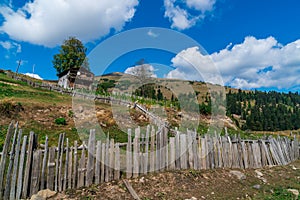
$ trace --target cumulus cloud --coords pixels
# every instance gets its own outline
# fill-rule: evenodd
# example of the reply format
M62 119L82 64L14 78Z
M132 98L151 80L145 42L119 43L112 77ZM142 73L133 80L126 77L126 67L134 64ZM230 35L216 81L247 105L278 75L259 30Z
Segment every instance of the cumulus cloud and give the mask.
M187 49L186 49L177 54L171 61L172 65L175 69L169 72L165 77L168 78L176 78L188 80L195 80L202 81L219 84L223 85L222 78L218 75L219 73L218 69L215 66L210 56L200 51L199 47L192 47Z
M143 65L139 65L127 68L124 73L133 75L138 76L142 75L142 76L155 78L158 76L155 73L155 69L152 65L148 64L141 64Z
M187 29L192 27L193 26L199 21L204 19L208 13L212 11L216 2L216 0L188 0L181 2L183 1L173 0L164 0L165 12L165 17L169 19L172 22L171 27L174 28L181 30ZM192 13L196 13L197 14L192 14Z
M8 51L15 50L15 53L20 53L22 52L22 48L21 45L15 42L9 41L0 41L0 46L1 46Z
M192 80L203 80L202 76L195 77L195 73L191 73L191 63L193 63L193 68L196 66L199 71L204 73L213 74L214 67L208 62L205 60L211 60L214 66L219 70L226 85L244 89L263 88L263 87L267 88L274 87L280 89L300 88L300 82L299 78L300 72L300 40L295 41L285 45L280 44L274 37L270 37L263 39L258 39L249 35L241 44L229 45L224 49L209 55L203 56L197 47L193 47L182 51L173 58L172 62L176 69L168 73L166 77L191 79L188 77L193 77Z
M86 42L92 41L100 37L108 34L111 30L120 31L126 23L131 20L135 13L135 7L139 4L138 0L84 0L86 1L78 0L34 0L27 3L21 8L15 11L9 6L4 6L0 7L0 13L4 18L4 22L0 28L0 32L3 32L9 35L12 39L50 47L56 46L69 36L75 36Z
M41 78L38 74L28 73L23 74L36 79L43 80L43 78Z

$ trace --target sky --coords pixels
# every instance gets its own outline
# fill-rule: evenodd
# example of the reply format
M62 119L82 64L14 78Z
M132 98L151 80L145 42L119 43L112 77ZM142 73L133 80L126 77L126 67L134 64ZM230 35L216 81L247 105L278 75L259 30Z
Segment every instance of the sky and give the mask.
M44 79L57 79L56 72L52 64L53 56L59 52L60 46L67 37L74 36L81 40L87 48L87 53L92 69L96 69L96 75L115 71L124 72L129 71L143 58L156 77L175 78L206 81L244 89L287 91L295 92L300 90L300 1L296 0L254 0L248 1L234 0L90 0L1 0L0 5L0 68L15 71L21 59L20 73L35 73Z

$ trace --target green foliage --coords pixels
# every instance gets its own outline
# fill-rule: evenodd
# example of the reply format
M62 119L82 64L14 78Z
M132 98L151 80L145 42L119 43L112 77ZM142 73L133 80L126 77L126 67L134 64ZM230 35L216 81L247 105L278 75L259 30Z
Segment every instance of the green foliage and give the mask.
M233 114L240 115L242 120L246 122L239 127L245 130L249 129L256 131L271 131L292 130L296 130L300 128L300 95L297 93L292 93L264 92L255 91L255 92L246 93L240 90L239 89L238 93L233 93L229 92L227 96L227 115L230 116Z
M82 43L82 42L74 37L70 37L69 39L65 40L63 44L62 43L60 51L58 54L54 55L54 58L52 62L55 69L57 70L57 74L59 74L69 69L76 68L84 67L88 69L89 69L88 60L87 62L86 56L86 52L87 50Z
M71 117L73 117L74 116L74 112L71 110L68 111L68 116Z
M66 125L67 123L66 124L66 119L62 117L60 118L56 118L55 120L55 124L60 125Z

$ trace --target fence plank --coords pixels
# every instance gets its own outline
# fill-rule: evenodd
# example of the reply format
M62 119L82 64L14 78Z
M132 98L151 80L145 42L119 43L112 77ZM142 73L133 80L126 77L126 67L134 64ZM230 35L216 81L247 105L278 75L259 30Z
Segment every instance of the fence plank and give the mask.
M61 152L60 154L61 148L62 139L63 135L61 133L59 136L58 148L56 160L56 164L55 167L56 165L55 176L55 180L54 184L55 184L54 189L57 193L58 189L59 175L59 167L60 167L59 163Z
M24 177L23 188L23 198L26 198L28 193L28 188L30 175L31 169L32 158L33 150L33 144L35 135L34 132L30 132L28 147L27 153L27 157L26 161Z
M61 149L59 159L59 163L58 178L58 188L59 192L63 190L63 159L64 149L64 145L65 133L63 133L62 136L61 146L60 149Z
M175 169L175 137L170 137L170 168L171 170Z
M14 124L15 123L11 122L8 128L5 141L3 146L2 157L1 155L0 166L0 197L4 196L3 195L3 186L4 174L6 166L6 160L10 144L12 136L13 136L14 130Z
M156 136L155 132L155 128L153 127L152 126L151 133L151 139L150 143L151 141L150 148L150 172L156 171L155 170L155 153L156 155L155 151L156 153L155 148L156 150L155 145L155 140L156 140L155 136Z
M73 165L71 164L73 164L72 160L73 154L73 149L71 146L70 149L68 157L68 162L69 160L68 165L68 179L67 177L68 185L68 189L71 189L72 187L72 171Z
M14 160L13 169L12 177L10 189L11 189L10 194L10 199L12 200L16 199L16 190L17 174L19 162L20 149L22 136L22 130L19 130L19 132L17 140L17 144L15 150Z
M149 152L148 154L149 148L149 139L150 131L150 127L148 124L146 132L145 145L144 161L144 174L147 174L148 172L148 158L149 160L148 156Z
M47 188L51 190L55 189L54 188L55 171L55 153L56 147L50 147L49 152L47 168Z
M180 134L180 165L181 169L187 169L187 146L186 135L184 134Z
M106 142L105 149L105 176L104 178L105 182L108 182L110 177L109 172L109 156L110 158L109 153L109 148L110 144L109 137L108 135Z
M68 176L69 160L69 140L70 139L66 138L66 152L65 157L66 155L65 160L64 172L63 181L63 190L65 191L67 188L67 184L68 184L67 180Z
M4 195L4 199L8 199L10 194L11 184L12 166L13 168L14 158L15 148L17 137L18 128L18 124L17 122L13 137L11 148L9 159L9 163L8 168L6 174L6 181Z
M84 186L84 182L85 174L84 176L86 169L86 164L85 166L86 161L85 148L85 142L83 141L82 147L81 157L79 161L78 177L78 181L77 188L79 188L83 186Z
M105 156L105 152L106 150L105 143L102 143L101 158L101 174L100 181L101 183L105 181L105 159L106 161Z
M95 131L94 129L90 131L89 141L88 142L88 154L87 163L86 180L86 186L90 186L93 182L94 169L94 165L95 149Z
M37 150L33 152L32 170L31 178L30 191L30 196L37 193L39 190L40 173L41 167L41 157L42 153L41 150Z
M115 157L114 172L114 180L119 180L120 178L120 152L119 143L116 143L115 150Z
M77 141L74 141L74 160L73 171L72 184L72 188L76 188L77 187L78 173L78 153L77 148L78 150L78 145Z
M21 198L23 182L23 173L24 165L26 150L27 136L24 136L23 139L21 151L20 158L19 168L18 173L17 188L16 195L16 199L20 199Z
M139 143L140 131L137 127L137 129L135 129L135 137L133 143L133 152L134 150L133 155L133 178L134 178L138 177L139 173Z
M41 184L40 188L41 190L45 189L45 175L47 162L48 148L48 136L46 136L45 141L44 153L43 160L41 175Z
M110 181L114 180L113 178L114 174L113 170L114 170L115 159L114 152L115 151L114 148L115 144L114 143L114 139L111 139L110 141L109 156L109 164L108 168L109 172L109 177L108 181Z
M100 179L101 173L100 175L101 171L100 173L101 169L101 141L97 141L96 150L96 157L95 172L95 184L99 184L100 183Z
M128 129L128 138L126 150L126 178L131 178L132 176L132 145L131 140L132 142L131 133L131 129Z

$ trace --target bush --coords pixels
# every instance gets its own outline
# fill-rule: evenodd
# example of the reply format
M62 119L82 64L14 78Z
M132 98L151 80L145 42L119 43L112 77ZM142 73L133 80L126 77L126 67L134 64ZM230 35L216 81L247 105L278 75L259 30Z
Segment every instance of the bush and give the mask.
M55 124L60 125L66 125L67 123L66 124L66 119L64 118L58 118L56 119L55 120Z

